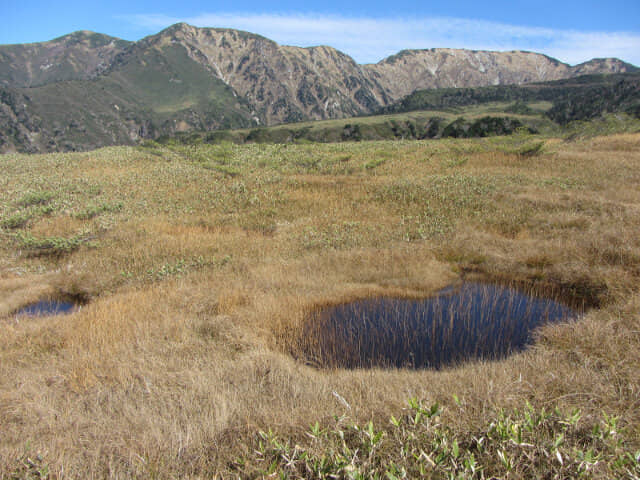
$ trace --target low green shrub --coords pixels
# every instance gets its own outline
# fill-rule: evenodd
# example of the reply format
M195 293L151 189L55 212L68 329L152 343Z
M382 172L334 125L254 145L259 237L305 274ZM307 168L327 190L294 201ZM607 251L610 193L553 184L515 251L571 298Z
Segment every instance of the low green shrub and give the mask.
M54 194L48 191L40 191L36 192L31 192L26 194L20 198L17 202L19 206L24 207L32 206L37 205L43 205L48 203L54 198Z
M79 248L81 244L87 242L90 238L86 235L80 234L69 238L53 236L49 237L36 237L28 233L17 233L16 238L20 248L25 250L29 256L58 256L69 253Z
M88 220L104 213L116 212L120 211L123 207L123 203L121 202L111 204L107 203L103 203L98 205L89 205L83 210L77 213L75 217L82 220Z
M537 156L541 154L543 150L544 143L545 142L541 141L536 142L526 143L519 148L518 153L519 156L525 158L530 157Z
M16 229L24 227L27 224L31 217L28 213L21 212L4 218L0 223L3 228L10 229Z

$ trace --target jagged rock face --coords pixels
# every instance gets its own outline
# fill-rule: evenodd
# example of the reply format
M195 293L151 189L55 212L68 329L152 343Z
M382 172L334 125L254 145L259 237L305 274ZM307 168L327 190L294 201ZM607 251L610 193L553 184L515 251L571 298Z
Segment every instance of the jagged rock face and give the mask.
M126 41L105 35L86 31L79 31L47 42L13 45L0 45L0 84L15 87L31 87L58 81L93 78L109 67L114 57L125 49L131 42Z
M521 51L503 52L479 51L443 48L424 50L406 50L387 58L376 64L364 66L382 86L389 97L396 101L418 89L458 87L470 87L513 84L558 80L588 73L618 73L630 71L634 67L616 59L595 60L573 67L541 54Z
M283 46L258 35L229 29L197 28L184 24L178 24L146 40L149 45L159 46L169 42L182 44L188 49L190 57L208 68L211 73L229 85L253 107L254 115L263 123L270 124L308 119L340 118L368 112L388 101L381 88L352 58L330 47L325 46L305 48Z

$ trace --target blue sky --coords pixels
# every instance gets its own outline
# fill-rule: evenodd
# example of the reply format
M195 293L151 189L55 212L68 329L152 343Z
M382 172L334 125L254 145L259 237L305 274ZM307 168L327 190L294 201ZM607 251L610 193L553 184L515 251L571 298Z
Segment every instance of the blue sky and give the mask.
M0 44L45 41L76 30L91 30L130 40L137 40L181 20L197 26L237 28L261 34L282 44L304 46L324 44L332 46L352 56L360 63L373 63L404 48L421 48L444 47L501 50L519 49L541 52L572 64L598 57L615 56L640 66L640 0L567 0L506 1L496 2L460 0L419 1L395 0L358 2L324 1L315 5L298 1L272 2L241 0L230 2L180 0L130 1L117 0L97 3L60 0L56 2L41 0L26 1L0 0Z

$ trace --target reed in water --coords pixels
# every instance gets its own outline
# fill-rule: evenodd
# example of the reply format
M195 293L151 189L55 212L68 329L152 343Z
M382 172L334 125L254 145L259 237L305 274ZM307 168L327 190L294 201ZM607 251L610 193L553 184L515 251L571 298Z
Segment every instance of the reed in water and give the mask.
M437 368L479 358L489 359L500 358L523 348L532 341L532 330L543 324L575 317L577 312L555 300L499 285L476 283L464 283L459 287L445 291L434 297L425 299L369 298L313 311L306 323L299 341L301 355L306 361L319 366L333 368L407 367L412 368Z

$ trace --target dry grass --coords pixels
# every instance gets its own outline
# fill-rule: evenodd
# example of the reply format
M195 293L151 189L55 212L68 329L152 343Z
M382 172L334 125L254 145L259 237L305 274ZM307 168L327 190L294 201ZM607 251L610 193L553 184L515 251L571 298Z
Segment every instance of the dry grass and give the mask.
M38 156L10 155L1 156L0 217L29 218L24 225L0 230L0 479L32 472L46 465L52 478L127 477L210 477L215 471L237 476L244 471L233 462L241 455L251 459L256 432L270 428L299 439L310 424L344 414L357 422L385 422L413 397L444 404L443 419L461 437L491 421L501 409L523 408L527 401L537 408L580 409L587 420L605 413L620 416L630 450L640 448L639 414L640 244L640 134L628 134L569 143L549 141L538 156L523 158L517 154L526 138L288 146L274 145L112 148L86 153ZM545 327L535 348L500 362L480 362L442 371L318 370L295 362L282 352L285 341L304 319L304 312L311 306L382 294L420 297L470 274L551 284L589 303L601 304L577 324ZM38 298L63 295L91 300L71 316L13 319L11 311ZM454 393L465 408L455 409Z

